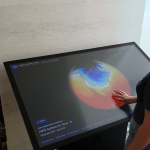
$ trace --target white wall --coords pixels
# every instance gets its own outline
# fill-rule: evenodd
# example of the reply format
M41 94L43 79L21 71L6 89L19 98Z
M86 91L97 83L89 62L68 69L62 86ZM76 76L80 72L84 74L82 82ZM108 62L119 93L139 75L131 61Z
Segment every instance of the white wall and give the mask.
M66 51L70 51L95 47L131 41L136 41L139 45L140 38L143 15L145 0L128 0L124 1L120 0L107 0L103 1L97 0L71 0L73 1L65 0L25 0L1 0L0 3L0 90L4 87L7 77L2 62L10 60L24 58L62 52Z
M144 50L146 54L150 57L150 0L146 0L146 3L144 17L142 31L141 37L140 46L143 50L143 52Z
M77 50L102 46L111 44L115 44L125 42L136 41L139 45L140 40L143 16L145 4L145 0L76 0L1 0L0 3L0 87L1 91L5 91L7 87L5 89L6 83L8 80L2 63L5 61L43 55L68 51L72 51Z

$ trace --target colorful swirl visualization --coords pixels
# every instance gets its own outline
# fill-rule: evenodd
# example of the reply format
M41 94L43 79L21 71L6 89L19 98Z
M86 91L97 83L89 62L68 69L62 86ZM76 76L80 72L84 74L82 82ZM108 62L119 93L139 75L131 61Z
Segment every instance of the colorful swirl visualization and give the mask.
M124 105L124 103L119 101L117 98L113 97L112 98L112 94L113 90L118 89L122 90L129 94L131 93L130 90L130 86L125 76L119 71L115 68L105 63L94 61L94 65L87 69L87 68L75 66L71 71L69 77L71 87L75 95L81 100L85 103L93 107L103 109L114 109L118 107L120 107Z

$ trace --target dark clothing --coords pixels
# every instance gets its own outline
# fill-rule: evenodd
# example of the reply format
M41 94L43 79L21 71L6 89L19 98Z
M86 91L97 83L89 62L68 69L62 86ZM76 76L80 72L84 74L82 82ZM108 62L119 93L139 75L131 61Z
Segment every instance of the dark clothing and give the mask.
M143 123L145 111L146 108L149 112L150 110L150 71L137 85L136 89L137 95L137 103L134 110L133 115L133 117L137 124L142 125Z

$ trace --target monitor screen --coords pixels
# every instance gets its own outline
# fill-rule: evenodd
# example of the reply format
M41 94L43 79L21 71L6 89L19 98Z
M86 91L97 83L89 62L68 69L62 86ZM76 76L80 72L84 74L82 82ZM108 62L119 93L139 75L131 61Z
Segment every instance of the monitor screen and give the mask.
M139 80L141 80L150 70L150 62L148 58L137 46L135 43L118 45L106 47L67 53L53 55L8 62L4 63L11 82L27 128L32 141L33 137L29 131L32 129L35 137L34 141L37 141L39 148L52 145L69 139L76 136L76 138L83 134L110 124L111 125L117 121L131 116L135 105L128 105L112 96L113 91L119 89L126 92L128 95L136 96L136 86Z

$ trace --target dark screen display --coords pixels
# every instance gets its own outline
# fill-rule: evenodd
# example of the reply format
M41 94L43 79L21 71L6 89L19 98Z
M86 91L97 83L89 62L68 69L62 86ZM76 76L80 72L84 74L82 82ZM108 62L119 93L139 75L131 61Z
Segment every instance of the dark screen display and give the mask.
M127 105L112 96L113 90L118 89L122 90L131 95L136 97L136 86L138 81L148 73L150 69L149 60L133 45L127 45L103 50L99 50L76 54L56 57L52 58L41 59L34 61L22 62L22 63L10 65L11 69L24 104L38 142L40 147L52 144L68 138L108 124L132 115L134 105Z

